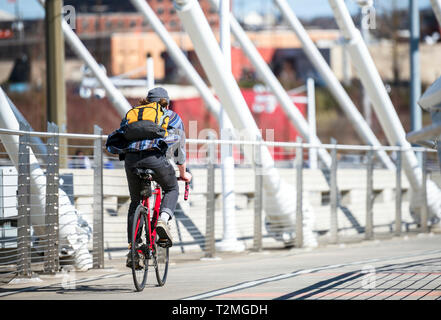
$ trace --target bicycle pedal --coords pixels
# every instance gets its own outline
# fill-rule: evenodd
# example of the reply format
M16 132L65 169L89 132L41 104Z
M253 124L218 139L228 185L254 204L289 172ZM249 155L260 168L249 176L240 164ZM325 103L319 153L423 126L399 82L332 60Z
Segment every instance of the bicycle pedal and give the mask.
M171 247L172 246L172 242L168 239L159 239L157 243L160 247L165 248Z

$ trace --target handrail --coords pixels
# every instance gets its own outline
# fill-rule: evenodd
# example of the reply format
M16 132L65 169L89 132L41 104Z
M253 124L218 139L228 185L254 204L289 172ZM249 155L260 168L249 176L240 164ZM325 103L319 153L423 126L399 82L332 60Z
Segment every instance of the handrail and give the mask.
M223 140L215 139L211 140L207 139L186 139L186 144L220 144L243 145L263 145L271 147L284 147L295 148L299 147L308 148L323 148L333 150L333 149L340 150L350 150L367 151L371 150L375 151L379 150L388 151L405 151L426 152L438 152L430 148L420 147L381 146L356 145L322 144L320 145L316 144L296 142L266 141L227 140ZM0 128L0 134L13 135L20 135L29 134L30 136L45 137L52 137L56 136L66 138L90 140L99 139L107 139L108 135L85 134L63 133L54 133L17 130L13 130Z

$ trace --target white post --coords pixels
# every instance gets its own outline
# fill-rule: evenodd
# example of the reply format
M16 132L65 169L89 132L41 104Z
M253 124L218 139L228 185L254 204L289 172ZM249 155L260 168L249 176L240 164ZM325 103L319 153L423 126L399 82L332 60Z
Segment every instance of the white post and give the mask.
M72 206L68 197L62 189L59 189L59 237L61 241L60 248L67 243L74 249L75 267L82 270L86 270L92 268L92 257L87 248L88 237L87 231L80 235L77 230L82 228L79 220L81 216L74 206ZM31 148L30 153L31 187L31 223L34 227L36 235L44 234L45 216L46 186L46 177ZM0 127L12 130L19 130L19 124L12 111L6 98L6 95L0 86ZM18 152L19 140L18 135L9 135L3 134L0 138L12 162L18 169Z
M326 83L329 89L352 124L354 128L360 137L366 144L374 146L380 146L380 143L350 98L323 57L290 7L286 0L274 0L279 7L281 12L289 24L296 34L307 56L318 72L319 72ZM376 151L379 158L388 169L395 169L394 165L388 156L384 151Z
M391 145L399 145L405 148L411 148L410 144L406 139L406 134L381 78L363 40L359 31L355 26L343 0L329 0L330 4L335 16L338 25L348 43L348 47L351 59L366 90L369 96L380 123ZM415 154L412 150L403 151L403 168L415 195L422 189L422 171ZM441 216L441 197L439 188L432 182L428 181L428 205L431 216ZM417 219L422 205L421 201L416 196L411 198L411 210Z
M233 146L226 144L221 144L221 164L222 186L222 201L223 223L223 238L221 242L216 245L216 250L221 251L228 251L239 252L245 249L243 243L237 241L236 230L235 207L234 178L234 169ZM220 23L220 45L228 70L231 70L231 38L229 21L230 9L230 0L221 0L221 4L219 9ZM223 116L224 108L221 104L220 121L220 132L221 140L231 140L231 130L224 126Z
M147 90L149 90L153 88L155 84L154 71L154 61L150 54L151 53L147 54L147 62L146 60L147 71L146 76L147 74Z
M347 86L349 86L351 83L352 74L351 71L351 67L347 50L346 45L343 43L341 47L342 51L342 61L343 83Z
M363 111L365 119L369 127L372 127L372 110L371 105L368 94L364 88L362 88L362 99ZM362 16L360 26L362 34L362 37L368 47L370 40L370 38L369 27L365 20ZM365 10L373 6L372 1L361 1L363 2L359 2L360 8L361 6L361 13L364 14Z
M316 133L316 116L315 93L315 84L313 78L307 78L307 109L308 121L310 129L310 135L315 137ZM317 148L309 148L309 165L310 169L318 169L317 162Z
M439 26L441 26L441 0L430 0L433 9L438 22Z
M254 140L262 135L259 130L235 80L231 72L226 72L227 68L218 44L200 7L196 0L174 0L175 7L183 25L190 37L201 64L206 72L210 82L213 86L235 127L243 132L243 137L250 140ZM265 203L266 218L270 220L274 219L279 225L286 226L287 230L292 230L292 226L295 222L295 197L292 196L296 191L280 177L268 148L262 148L262 162L266 195L269 199ZM304 245L311 246L317 246L316 240L311 229L309 231L312 236L310 242ZM248 161L252 159L252 152L244 152ZM311 217L311 222L314 215L312 211L306 211Z

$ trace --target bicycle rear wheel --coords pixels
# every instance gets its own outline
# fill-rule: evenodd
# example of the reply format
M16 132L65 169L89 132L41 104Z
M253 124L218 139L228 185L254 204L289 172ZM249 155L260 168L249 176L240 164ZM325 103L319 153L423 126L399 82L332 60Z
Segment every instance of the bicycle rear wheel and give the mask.
M158 243L159 237L157 236L155 247L155 252L154 257L155 261L154 266L155 264L155 270L157 281L159 286L163 286L165 284L167 277L168 272L169 256L169 248L164 248L158 245Z
M133 278L135 287L137 291L142 291L144 288L146 283L148 271L148 230L146 210L142 205L138 205L133 217L132 234L131 248L131 252L132 266L131 264Z

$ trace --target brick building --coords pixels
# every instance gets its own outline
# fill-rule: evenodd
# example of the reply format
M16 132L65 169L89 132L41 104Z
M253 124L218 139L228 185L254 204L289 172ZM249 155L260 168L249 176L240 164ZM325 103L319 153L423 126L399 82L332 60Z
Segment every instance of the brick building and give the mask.
M64 4L71 4L77 9L76 31L79 36L85 35L106 34L117 32L130 32L151 31L150 26L140 13L136 12L128 0L123 5L121 1L104 1L102 5L92 5L85 1L73 0L66 0ZM167 29L172 32L181 30L181 24L172 1L168 0L148 0L147 2ZM215 29L219 28L219 21L217 12L210 4L208 0L200 0L201 7L204 12L211 27Z

